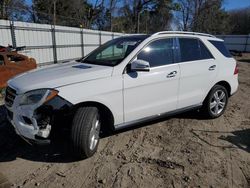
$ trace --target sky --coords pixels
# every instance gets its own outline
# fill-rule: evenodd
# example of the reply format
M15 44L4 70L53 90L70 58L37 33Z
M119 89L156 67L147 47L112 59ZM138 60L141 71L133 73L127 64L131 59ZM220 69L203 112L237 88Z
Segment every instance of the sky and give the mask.
M225 10L239 9L240 8L250 7L250 0L224 0L224 3L223 8L225 8Z

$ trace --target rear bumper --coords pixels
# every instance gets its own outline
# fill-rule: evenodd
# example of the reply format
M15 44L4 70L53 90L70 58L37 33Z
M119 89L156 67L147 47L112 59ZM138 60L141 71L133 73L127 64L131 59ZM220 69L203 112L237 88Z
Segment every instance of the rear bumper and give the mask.
M235 75L234 75L230 81L231 91L230 95L232 96L233 95L238 91L239 84L238 79L238 74L237 74Z

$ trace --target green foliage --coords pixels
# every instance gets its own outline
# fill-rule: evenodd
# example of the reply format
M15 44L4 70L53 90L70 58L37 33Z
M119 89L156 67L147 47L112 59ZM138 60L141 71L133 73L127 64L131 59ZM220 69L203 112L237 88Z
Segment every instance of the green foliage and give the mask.
M230 23L232 27L231 32L233 34L250 34L250 7L247 8L236 10L229 12L230 18Z
M205 3L200 7L200 11L195 15L193 19L194 19L193 23L192 28L193 31L209 33L214 34L225 34L230 33L229 15L226 11L221 8L222 6L222 0L219 0L215 1L209 1Z
M177 14L178 21L177 23L179 27L179 29L192 31L209 33L214 34L225 34L230 33L231 29L230 21L229 19L229 15L222 7L223 0L209 0L211 1L203 0L178 0L177 2L179 5L179 11Z
M116 31L120 31L130 33L137 33L135 32L144 33L152 33L161 30L165 30L169 28L169 25L171 21L172 15L172 0L137 0L133 0L129 2L131 3L125 3L120 9L120 15L115 18L113 23L114 25L114 30Z
M43 23L53 24L54 22L54 7L56 11L55 14L55 24L59 25L70 26L80 27L81 26L85 28L91 28L94 22L101 14L103 10L103 2L99 3L94 5L83 0L33 0L33 7L34 13L33 20L34 22Z

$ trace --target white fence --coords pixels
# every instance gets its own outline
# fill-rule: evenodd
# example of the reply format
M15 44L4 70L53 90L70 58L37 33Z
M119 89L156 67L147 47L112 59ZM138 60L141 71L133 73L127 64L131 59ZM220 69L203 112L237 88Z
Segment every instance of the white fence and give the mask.
M86 55L93 50L105 42L125 34L120 33L106 32L102 31L88 30L86 29L69 27L40 24L21 22L13 22L6 20L0 20L0 45L7 46L9 43L15 47L22 46L26 46L26 50L21 53L27 55L36 59L38 64L47 64L59 62L82 57ZM244 52L250 52L250 35L220 35L216 37L224 39L226 45L229 50L236 50Z
M235 50L243 52L250 52L250 34L248 35L219 35L216 37L223 39L225 42L225 44L229 50Z
M27 55L36 59L38 64L48 64L67 60L79 58L84 56L102 44L114 38L124 35L125 34L119 33L90 30L86 29L69 27L48 25L46 24L40 24L21 22L13 22L6 20L0 20L0 45L5 46L9 44L14 46L26 46L26 50L21 53Z

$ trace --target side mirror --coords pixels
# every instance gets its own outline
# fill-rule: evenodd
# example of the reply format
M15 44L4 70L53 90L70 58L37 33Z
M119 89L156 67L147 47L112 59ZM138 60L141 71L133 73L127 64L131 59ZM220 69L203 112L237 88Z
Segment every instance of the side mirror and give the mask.
M150 66L149 62L142 60L137 59L139 60L134 60L131 64L131 71L142 71L149 72L150 70Z

